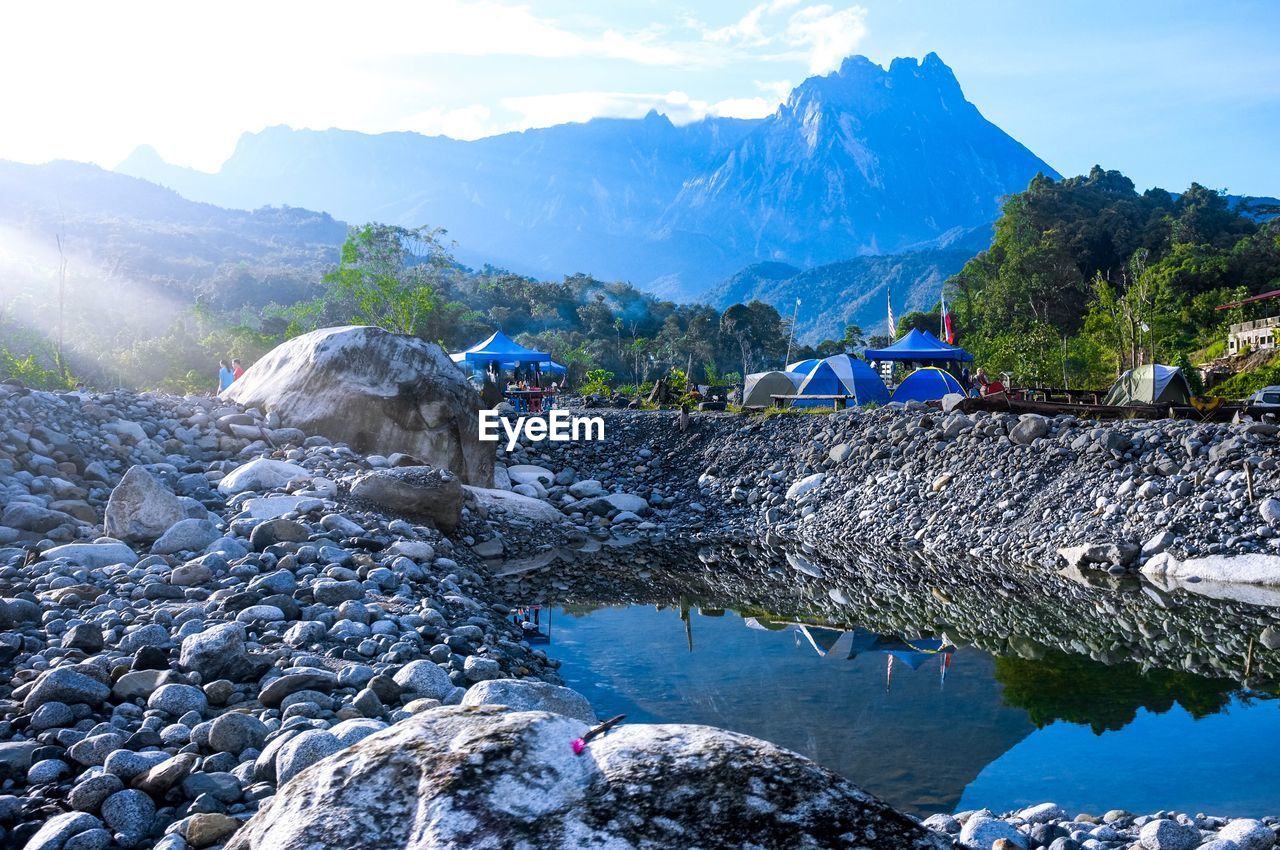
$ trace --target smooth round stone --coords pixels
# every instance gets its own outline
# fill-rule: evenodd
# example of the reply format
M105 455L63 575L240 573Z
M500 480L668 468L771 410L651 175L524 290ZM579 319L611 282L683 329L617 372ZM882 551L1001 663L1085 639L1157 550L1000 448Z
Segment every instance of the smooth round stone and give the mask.
M1146 824L1140 829L1139 840L1144 850L1195 850L1201 843L1200 831L1168 819L1157 819Z
M281 747L276 757L276 768L278 783L282 785L296 775L310 766L343 748L339 740L328 731L309 729L298 734Z
M32 730L39 731L61 727L69 727L75 723L75 716L69 705L55 701L43 704L35 711L31 718L30 723Z
M71 790L68 800L72 808L79 811L94 813L99 811L103 801L113 794L123 789L123 783L117 775L105 773L86 778L77 783Z
M127 849L137 846L149 831L155 814L155 806L150 796L138 790L126 789L111 795L102 803L102 818L116 834L118 843Z
M264 744L268 731L265 725L257 718L249 714L230 712L215 719L209 733L209 746L215 750L237 754L251 748L260 749Z
M139 752L134 752L126 750L117 750L109 755L105 761L103 767L106 772L114 774L127 783L168 758L168 754L162 751L154 750Z
M60 759L44 759L31 765L27 772L27 782L31 785L37 785L55 783L72 772L69 765Z
M207 710L208 700L200 689L189 685L179 684L165 684L156 689L147 700L148 709L163 711L178 718L189 711L196 711L202 713Z
M285 620L285 614L280 608L272 605L254 605L241 610L236 617L237 621L246 623L259 622L277 622Z
M1216 839L1234 842L1242 850L1269 850L1276 844L1276 836L1274 832L1259 820L1243 818L1229 822L1218 831Z
M108 850L114 840L111 832L106 829L97 828L78 833L67 840L63 846L62 850Z

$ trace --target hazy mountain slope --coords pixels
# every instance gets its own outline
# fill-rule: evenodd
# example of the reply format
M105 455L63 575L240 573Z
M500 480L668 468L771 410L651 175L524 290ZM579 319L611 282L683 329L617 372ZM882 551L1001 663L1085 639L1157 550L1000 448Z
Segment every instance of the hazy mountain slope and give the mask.
M633 282L672 297L696 297L741 267L765 259L805 266L926 244L941 246L994 220L1001 196L1023 189L1034 173L1054 170L985 119L965 98L951 71L932 53L922 63L902 58L886 70L859 56L846 61L838 72L804 81L772 117L756 120L710 118L678 128L654 112L642 119L599 119L466 142L407 133L370 135L340 130L310 131L278 127L242 137L233 155L215 175L169 166L148 149L140 149L118 169L174 188L187 197L240 208L285 203L327 210L345 220L447 226L465 263L487 262L550 279L578 271Z
M841 338L846 324L858 324L867 335L886 332L887 296L891 291L895 313L899 317L910 311L930 309L939 299L943 282L962 268L974 252L963 250L933 250L882 256L865 256L815 267L802 271L780 263L762 263L745 268L713 289L707 296L718 307L758 299L775 306L782 315L791 316L797 297L801 302L797 318L796 339L808 343Z

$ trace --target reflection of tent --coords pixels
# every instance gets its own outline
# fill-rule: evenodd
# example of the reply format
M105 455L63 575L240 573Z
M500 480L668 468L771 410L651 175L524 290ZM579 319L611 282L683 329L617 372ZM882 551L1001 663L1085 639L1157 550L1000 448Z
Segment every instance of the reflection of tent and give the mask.
M913 329L900 340L882 349L867 349L864 353L868 360L893 361L941 362L971 361L973 357L964 349L946 344L929 332Z
M450 355L451 359L456 363L477 363L484 364L497 363L499 368L508 368L522 364L551 363L551 357L549 353L530 349L516 343L500 331L495 331L491 336L463 351Z
M882 404L889 402L889 394L882 380L869 365L846 354L842 354L826 358L818 363L799 386L798 394L818 396L846 395L853 396L854 405L863 405L871 403ZM830 404L829 400L816 399L812 400L797 399L793 402L792 407L818 406Z
M897 402L940 400L949 393L964 394L964 390L955 377L944 371L935 367L927 367L914 371L896 387L892 395L892 401Z
M804 376L790 372L770 371L748 375L744 386L743 407L769 407L773 405L772 395L794 395Z
M1104 405L1163 404L1189 404L1192 393L1185 377L1180 368L1156 364L1147 364L1126 371L1113 385L1103 401Z
M786 371L807 375L812 372L821 361L821 358L812 358L804 360L787 365Z

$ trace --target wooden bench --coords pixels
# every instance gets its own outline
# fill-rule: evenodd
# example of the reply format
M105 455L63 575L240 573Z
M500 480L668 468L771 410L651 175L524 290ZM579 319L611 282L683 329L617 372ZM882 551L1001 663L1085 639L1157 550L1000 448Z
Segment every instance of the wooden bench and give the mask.
M831 401L835 410L845 409L850 401L856 401L856 396L844 394L830 395L788 394L790 395L770 395L777 407L790 407L792 402L799 400L818 400ZM779 404L780 401L787 404Z

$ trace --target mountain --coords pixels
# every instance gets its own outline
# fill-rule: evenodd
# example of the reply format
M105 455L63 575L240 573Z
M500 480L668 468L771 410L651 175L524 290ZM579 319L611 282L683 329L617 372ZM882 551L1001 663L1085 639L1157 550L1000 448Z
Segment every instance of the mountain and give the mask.
M962 268L975 252L961 249L915 251L892 255L864 256L802 270L776 261L746 267L711 290L706 298L719 308L756 299L774 305L783 316L790 316L798 298L801 302L796 315L796 340L812 345L824 339L841 339L847 324L858 324L867 335L886 332L887 298L891 293L895 312L899 317L912 310L929 310L938 301L943 282Z
M265 208L250 212L190 201L168 188L86 164L62 161L33 165L0 161L0 294L24 293L34 298L46 295L48 269L55 266L60 237L72 276L96 294L153 298L168 295L181 304L196 301L223 310L276 301L287 302L311 295L323 269L335 263L348 227L327 214L296 208Z
M672 297L696 298L743 266L766 260L805 266L923 246L942 246L995 220L1000 197L1021 190L1038 171L1055 176L1053 169L986 119L966 100L952 71L933 53L922 60L896 59L887 70L856 56L829 75L807 79L775 113L761 120L709 118L679 127L655 111L640 119L598 119L465 142L404 132L371 135L341 130L295 130L280 126L244 136L218 173L203 173L167 164L149 147L137 150L116 170L171 187L186 197L230 207L253 208L280 203L326 210L346 220L445 226L458 244L458 258L474 265L490 263L546 279L581 271L609 279L624 279Z

